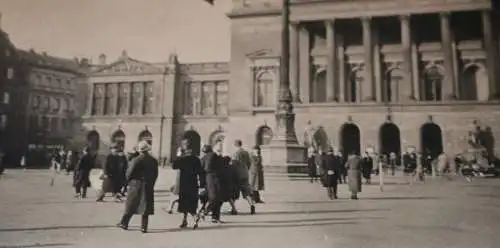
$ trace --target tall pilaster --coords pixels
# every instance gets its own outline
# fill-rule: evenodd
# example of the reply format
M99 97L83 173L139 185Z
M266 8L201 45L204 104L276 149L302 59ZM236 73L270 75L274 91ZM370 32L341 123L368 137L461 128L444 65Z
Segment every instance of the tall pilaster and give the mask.
M371 17L362 17L361 22L362 20L363 39L364 53L365 51L364 58L364 81L360 84L361 96L363 98L358 100L362 101L370 101L374 100L373 98L374 88L375 90L374 83L373 60L373 41L372 32Z
M309 31L305 25L301 25L299 32L299 60L300 58L299 73L300 96L303 103L310 103L310 85L311 75L310 44L310 35Z
M339 35L337 36L338 40L338 50L337 54L338 66L338 101L342 103L343 102L345 102L345 95L346 91L345 90L346 79L345 74L346 70L345 65L346 61L345 60L344 40L343 36Z
M454 79L453 56L452 49L452 41L450 25L450 13L440 13L441 40L444 59L445 74L442 86L442 100L451 100L456 99L457 95L457 87L456 83Z
M113 95L115 96L114 101L114 107L115 115L119 115L120 113L119 99L120 97L120 83L115 83L113 87L114 89L115 94Z
M327 53L327 66L326 71L327 75L326 84L327 82L326 89L326 102L330 102L338 100L335 90L336 90L337 75L337 46L336 42L335 21L330 19L329 21L325 21L326 31Z
M87 100L88 102L87 106L88 106L86 110L86 115L90 116L91 115L93 114L92 111L94 107L94 104L97 104L94 101L95 88L95 84L91 83L90 84L89 95Z
M413 83L414 91L413 89L415 100L419 102L421 94L419 67L420 68L419 62L419 58L417 46L416 44L412 44L411 49L412 55L412 66L413 70L412 71Z
M484 43L486 51L487 57L486 55L487 70L489 82L489 95L490 99L494 98L497 93L498 95L497 75L498 75L496 71L495 64L498 55L496 50L498 50L494 43L493 31L491 21L491 10L484 10L481 14L482 18Z
M382 67L381 62L382 64L381 53L381 46L379 38L380 34L379 30L377 29L378 30L374 30L373 38L374 46L374 69L375 91L375 95L376 95L375 99L378 103L383 101L382 94L382 84L383 80L382 71Z
M133 96L133 83L129 82L128 81L126 85L127 89L128 96L127 99L127 112L128 114L132 114Z
M400 88L405 90L405 92L400 92L404 97L399 99L403 101L416 99L416 95L413 78L412 55L412 49L411 28L410 15L400 15L401 33L402 48L403 60L403 67L405 78L405 86Z
M290 63L290 79L293 102L300 102L300 67L299 69L300 63L300 28L299 23L291 23L291 29L290 46L291 50Z

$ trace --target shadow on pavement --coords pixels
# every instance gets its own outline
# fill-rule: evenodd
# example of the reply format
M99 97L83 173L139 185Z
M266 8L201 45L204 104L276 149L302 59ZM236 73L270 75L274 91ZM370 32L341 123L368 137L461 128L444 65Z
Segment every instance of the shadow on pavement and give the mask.
M87 226L56 226L38 227L34 227L16 228L12 228L0 229L0 232L14 232L33 231L43 231L52 230L81 229L90 229L109 228L113 228L116 226L110 225L91 225Z
M73 244L67 243L49 243L45 244L35 243L37 244L25 245L0 246L0 248L22 248L47 247L59 247L66 246L70 246Z
M285 215L304 214L314 214L335 213L347 213L366 212L387 211L391 210L389 209L357 209L359 210L353 209L341 209L337 210L315 210L307 211L309 210L289 211L280 211L260 212L256 213L259 215ZM238 213L238 215L251 215L248 213Z
M253 224L251 223L258 224L284 224L288 223L293 224L300 224L300 223L308 225L306 224L308 223L301 223L304 222L323 222L330 221L328 222L339 221L349 221L358 220L379 219L384 219L384 217L369 217L349 218L345 218L339 217L341 218L317 218L307 219L285 220L277 220L255 221L244 221L226 222L223 223L227 224Z
M397 197L362 197L361 195L360 200L433 200L442 199L439 197L413 197L409 196Z
M168 229L155 229L148 231L151 233L166 233L186 231L191 231L212 230L235 229L240 228L244 229L255 228L261 229L270 228L282 228L305 227L324 226L343 225L354 224L358 224L358 222L350 221L343 222L333 222L311 223L305 223L283 224L279 224L267 225L257 224L239 225L241 224L234 225L227 223L228 224L223 224L211 226L200 226L197 230L189 229L182 229L178 228Z

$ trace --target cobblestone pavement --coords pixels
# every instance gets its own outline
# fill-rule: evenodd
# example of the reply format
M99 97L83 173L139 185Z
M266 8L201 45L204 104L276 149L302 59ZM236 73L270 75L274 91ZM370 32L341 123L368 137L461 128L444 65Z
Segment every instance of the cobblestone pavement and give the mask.
M249 210L244 201L238 201L238 207L242 215L237 216L223 215L224 224L201 223L198 230L181 230L177 228L182 216L168 214L161 209L168 207L172 198L167 191L173 180L174 173L168 169L163 169L159 181L156 196L156 214L151 218L150 233L142 235L138 230L139 218L135 217L128 232L114 228L123 210L122 204L112 202L96 203L93 198L82 200L72 198L71 176L57 175L53 188L49 185L52 172L41 170L26 171L8 170L0 180L0 247L118 247L122 248L153 247L185 248L208 247L225 247L258 248L273 247L321 248L344 247L396 248L430 247L479 248L500 247L500 179L480 179L467 183L458 178L452 181L437 179L411 185L402 184L402 178L388 178L384 192L380 192L378 185L364 185L359 201L349 201L346 185L340 185L340 200L328 201L321 186L302 180L292 181L269 175L266 181L266 191L262 193L267 204L257 205L257 215L251 216L247 214Z

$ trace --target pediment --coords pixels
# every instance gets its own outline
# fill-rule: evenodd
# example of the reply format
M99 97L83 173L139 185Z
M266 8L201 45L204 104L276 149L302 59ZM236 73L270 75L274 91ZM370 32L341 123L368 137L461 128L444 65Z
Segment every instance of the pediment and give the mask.
M149 63L144 62L128 58L124 59L121 59L116 62L104 67L98 69L93 73L100 74L109 74L107 73L116 74L135 74L162 73L163 69L162 68Z

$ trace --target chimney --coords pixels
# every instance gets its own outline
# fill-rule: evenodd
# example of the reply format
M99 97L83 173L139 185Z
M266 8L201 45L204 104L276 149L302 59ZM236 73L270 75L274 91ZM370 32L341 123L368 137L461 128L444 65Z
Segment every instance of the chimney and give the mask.
M106 65L106 55L104 54L100 54L98 60L99 58L99 65Z

